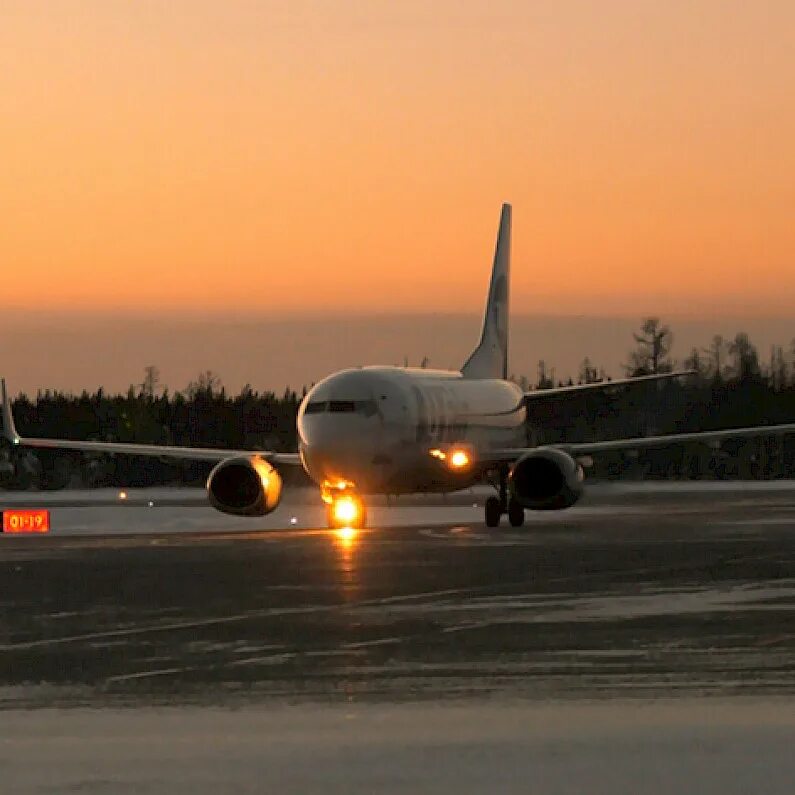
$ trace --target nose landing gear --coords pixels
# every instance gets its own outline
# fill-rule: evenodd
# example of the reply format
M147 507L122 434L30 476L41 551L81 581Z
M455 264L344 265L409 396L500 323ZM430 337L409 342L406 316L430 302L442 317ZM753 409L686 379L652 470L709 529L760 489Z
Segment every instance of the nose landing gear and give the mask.
M498 487L499 495L490 497L485 502L485 523L487 527L498 527L502 514L507 514L511 527L520 527L524 525L524 509L514 498L508 496L507 481L507 470L500 470Z
M330 529L338 529L349 528L360 529L366 526L367 516L366 507L361 497L349 486L345 485L345 487L323 488L321 493L323 500L327 506L327 524Z
M327 521L329 529L336 529L349 528L360 529L366 526L367 515L365 506L360 497L354 495L346 494L336 498L327 507Z

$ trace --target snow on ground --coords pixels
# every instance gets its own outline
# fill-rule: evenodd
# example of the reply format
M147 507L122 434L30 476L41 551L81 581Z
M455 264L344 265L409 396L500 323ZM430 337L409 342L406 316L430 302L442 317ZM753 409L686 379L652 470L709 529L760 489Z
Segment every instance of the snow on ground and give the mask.
M651 494L693 494L697 493L710 494L734 493L738 494L760 492L789 492L795 495L795 480L762 480L740 481L736 480L714 481L700 481L696 480L680 481L622 481L602 482L586 484L587 489L602 495L646 493Z
M238 517L220 513L209 505L203 489L100 489L96 490L67 490L52 492L8 492L0 494L0 507L50 507L52 535L119 534L149 532L213 532L324 528L326 524L325 508L315 490L303 489L289 493L275 512L264 517ZM379 504L369 508L369 526L376 527L412 526L437 523L469 523L482 520L484 494L459 497L454 504L447 504L439 497L429 504L399 504L389 507L382 498Z
M720 701L501 704L494 702L442 705L273 706L235 710L189 708L5 712L0 748L3 789L16 795L42 795L57 792L202 794L207 793L325 793L329 795L415 793L463 794L468 793L521 793L613 795L696 793L703 795L746 795L751 792L790 795L795 777L795 710L787 700L770 703L738 700Z
M288 489L280 506L274 513L264 517L237 517L223 514L210 507L204 489L186 488L64 490L48 492L0 492L0 507L50 507L52 534L63 535L119 534L149 532L214 532L325 528L325 510L315 489ZM795 481L711 482L690 482L599 483L589 485L585 501L567 511L535 513L527 511L527 524L559 522L581 514L612 514L640 509L639 504L633 507L632 497L653 494L669 497L702 495L722 499L728 492L737 497L762 492L795 495ZM494 491L487 487L478 487L446 497L439 495L404 497L388 505L384 498L374 498L369 509L368 525L376 528L409 527L438 524L463 525L483 522L483 502ZM620 505L610 504L613 499L624 497Z

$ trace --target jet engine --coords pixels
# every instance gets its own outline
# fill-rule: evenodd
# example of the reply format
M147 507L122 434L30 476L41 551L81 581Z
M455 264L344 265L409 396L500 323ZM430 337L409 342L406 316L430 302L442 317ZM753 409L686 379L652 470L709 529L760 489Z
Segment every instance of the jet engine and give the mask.
M278 472L270 463L260 456L232 458L220 462L211 472L208 478L206 487L211 505L223 513L243 516L262 516L274 511L280 501L282 490L282 480Z
M567 453L560 449L540 447L527 453L514 464L509 477L509 489L512 497L525 508L533 510L556 510L570 507L575 504L583 493L584 474L581 466Z

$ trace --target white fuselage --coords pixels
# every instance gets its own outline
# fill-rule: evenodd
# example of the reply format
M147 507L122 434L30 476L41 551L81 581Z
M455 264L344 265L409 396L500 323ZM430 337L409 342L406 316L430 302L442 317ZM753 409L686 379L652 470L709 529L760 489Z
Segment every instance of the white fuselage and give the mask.
M445 463L431 455L431 450L462 446L478 451L524 445L525 412L522 389L511 382L499 379L466 379L458 372L390 367L366 367L341 371L326 378L311 389L299 408L297 423L302 461L309 476L319 484L345 481L361 492L393 494L428 491L450 491L471 485L483 473L476 456L472 466L453 472Z

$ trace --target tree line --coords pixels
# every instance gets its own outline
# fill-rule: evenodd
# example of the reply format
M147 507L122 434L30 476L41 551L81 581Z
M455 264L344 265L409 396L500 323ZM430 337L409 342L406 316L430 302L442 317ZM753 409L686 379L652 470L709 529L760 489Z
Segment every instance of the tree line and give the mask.
M528 440L530 444L581 442L795 422L795 339L786 353L782 345L773 345L765 362L745 332L738 332L731 340L715 335L706 348L692 348L679 367L691 373L681 379L530 402L528 413ZM795 438L763 436L756 439L727 440L717 447L703 442L670 445L663 448L602 454L594 459L591 477L611 478L770 478L795 476ZM629 353L621 374L631 377L674 371L678 364L670 355L673 339L671 328L654 317L643 320L639 332L633 335L635 346ZM604 369L595 365L586 356L580 368L579 383L592 383L611 380ZM535 389L546 389L557 384L540 361Z
M762 378L772 382L777 386L783 386L795 380L795 337L786 351L783 345L771 345L769 357L765 362L746 332L737 332L733 338L727 339L720 335L714 335L706 347L693 347L681 363L681 368L690 371L703 380L743 381ZM672 329L655 316L643 320L639 332L632 334L635 344L622 367L624 376L632 377L671 372L678 363L670 356L673 340ZM541 389L580 383L594 383L611 379L606 370L585 356L580 365L576 381L571 377L564 381L555 379L555 371L544 359L538 362L537 377L534 381L525 375L510 377L525 387Z
M219 377L210 371L203 372L183 390L172 394L166 389L160 389L157 368L148 366L141 385L131 385L125 395L108 395L101 388L92 394L71 395L48 390L40 391L33 401L23 394L13 401L14 418L21 435L56 438L66 436L85 440L235 449L291 451L297 448L295 417L303 394L288 388L280 395L270 392L257 392L248 384L236 395L228 394ZM203 482L211 467L205 462L183 462L121 455L89 454L61 451L6 450L6 467L0 466L0 485L19 488L59 488L69 485L103 486L120 485L143 486L167 483L196 484Z
M527 436L529 444L577 442L758 425L795 421L795 340L789 350L774 345L765 362L745 332L729 340L716 336L705 349L693 348L680 366L693 372L683 379L531 401L528 410ZM161 385L158 368L149 365L140 384L130 386L126 394L107 395L103 390L75 395L45 390L32 399L22 394L12 403L18 427L22 435L170 445L289 451L297 449L295 418L303 394L288 388L281 394L254 391L249 384L236 395L229 394L216 373L204 371L183 390L172 393ZM671 445L657 450L605 454L595 458L590 476L606 478L632 477L701 478L741 477L762 478L795 476L795 439L764 437L757 440L724 443L717 448L701 443ZM61 451L21 451L5 448L0 455L0 486L20 488L59 488L69 485L90 486L180 484L201 484L211 468L206 463ZM623 368L628 377L672 371L677 365L670 355L674 336L669 326L654 317L643 319ZM513 378L525 388L547 389L561 383L545 361L539 361L535 380L522 376ZM582 384L611 380L604 368L584 357L578 376ZM285 474L302 481L301 472Z

